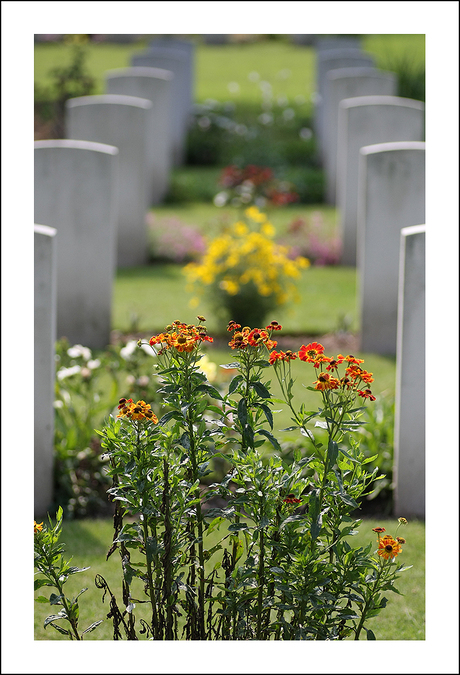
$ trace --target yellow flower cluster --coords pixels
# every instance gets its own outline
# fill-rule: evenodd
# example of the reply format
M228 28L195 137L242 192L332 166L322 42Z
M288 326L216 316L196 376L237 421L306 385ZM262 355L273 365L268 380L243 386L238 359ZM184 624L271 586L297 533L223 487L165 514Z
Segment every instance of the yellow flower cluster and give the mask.
M268 221L266 215L260 212L257 207L253 206L245 210L248 224L241 220L235 223L229 232L223 234L211 242L201 264L193 263L186 266L184 270L187 277L189 291L200 290L204 287L213 285L231 296L237 295L242 287L252 282L260 296L273 298L276 305L282 305L292 298L296 290L295 284L288 280L300 278L301 270L309 266L309 260L303 257L288 258L289 248L276 244L273 240L275 232L273 225Z

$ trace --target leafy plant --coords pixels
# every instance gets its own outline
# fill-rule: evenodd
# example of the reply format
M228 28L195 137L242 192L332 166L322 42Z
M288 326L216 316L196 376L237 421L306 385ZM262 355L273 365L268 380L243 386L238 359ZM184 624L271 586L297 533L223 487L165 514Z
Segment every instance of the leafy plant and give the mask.
M302 257L290 258L288 249L273 242L274 229L265 215L253 206L245 210L246 222L241 220L235 223L232 228L211 242L201 264L190 264L184 268L188 283L189 290L195 290L199 293L207 293L216 310L216 314L221 316L225 322L231 317L235 317L241 325L262 324L269 311L294 299L296 287L292 280L300 278L301 270L308 267L309 261Z
M58 138L65 138L65 121L66 101L71 98L89 95L95 90L95 80L88 72L85 65L86 53L84 45L87 39L87 35L68 35L66 41L70 49L70 61L68 65L61 65L52 69L49 74L52 80L51 89L44 89L34 82L35 98L37 102L36 111L43 114L45 119L49 119L51 115L50 100L52 103L53 127L51 131L51 137Z
M44 587L51 587L56 589L58 593L51 593L49 599L42 595L37 597L35 601L41 603L49 603L54 608L63 607L58 613L49 615L44 622L44 627L51 626L62 635L66 635L71 640L83 641L83 635L92 631L101 624L102 620L93 623L80 634L78 626L79 614L79 605L78 598L88 589L84 587L71 601L64 593L64 585L69 577L77 573L86 571L89 567L81 568L70 565L70 561L63 559L64 545L59 542L62 528L63 510L59 507L56 516L56 522L54 526L49 516L49 526L34 522L34 565L37 570L36 574L43 575L34 580L34 590ZM57 621L63 621L69 624L69 628L63 628Z
M54 494L53 508L60 504L64 509L66 517L83 517L107 512L106 491L110 485L107 462L101 459L100 441L94 430L105 416L115 409L120 396L148 397L151 401L156 399L157 382L153 376L145 373L147 364L152 362L152 353L137 349L137 341L130 341L124 346L111 346L107 350L99 352L96 359L90 349L81 345L72 345L64 338L56 343L55 418L54 447L55 451Z
M367 401L376 401L371 391L372 374L362 368L363 361L352 356L326 357L320 343L303 344L297 353L276 351L274 335L282 327L274 320L265 329L242 327L232 320L227 328L233 334L229 344L237 359L224 366L237 371L225 396L210 384L199 368L203 343L212 342L201 317L197 326L176 321L148 341L157 354L163 401L167 411L160 420L144 400L120 399L117 418L110 417L101 433L103 447L110 459L113 486L109 491L116 504L113 541L108 556L119 550L122 569L122 596L125 609L111 612L115 639L139 640L134 609L139 602L149 605L148 620L140 619L140 634L153 639L359 640L363 631L371 641L377 638L367 623L387 605L386 591L397 592L394 583L405 567L395 562L406 539L385 533L382 527L372 528L377 535L376 557L371 554L372 545L353 548L348 540L361 522L351 515L378 475L377 467L370 473L367 467L376 457L365 458L353 436L363 426L359 419ZM281 449L274 433L273 399L265 371L270 368L279 381L284 401L290 408L295 429L314 448L313 456L298 452L288 467L278 454ZM317 378L309 388L320 396L322 404L316 412L294 404L290 363L297 358L311 366ZM222 456L231 468L225 477L202 494L201 485L214 456ZM218 543L207 548L207 536L224 525L228 528ZM204 509L204 503L218 496L225 501L225 507ZM259 450L268 440L276 452L267 461ZM316 426L326 431L326 443L319 442L312 431ZM95 584L107 593L108 584L99 574ZM145 600L137 593L140 581Z

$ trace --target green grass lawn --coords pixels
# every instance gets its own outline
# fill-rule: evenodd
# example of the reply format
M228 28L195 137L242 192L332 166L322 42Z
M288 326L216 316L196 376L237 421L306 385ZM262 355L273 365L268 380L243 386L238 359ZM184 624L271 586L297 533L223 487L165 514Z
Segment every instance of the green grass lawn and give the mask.
M114 329L129 333L135 325L135 330L151 332L159 331L172 321L178 319L187 322L195 322L197 313L206 316L208 329L211 334L219 328L208 302L203 301L195 308L190 307L191 294L186 292L186 282L181 266L170 264L156 264L138 268L127 268L118 270L114 286L112 325ZM355 290L356 286L356 272L353 268L333 267L324 268L311 267L304 271L298 285L301 301L275 311L269 320L276 319L283 325L286 334L321 335L339 329L345 317L349 317L352 331L357 329Z
M82 588L89 588L80 598L80 629L83 630L95 621L103 619L103 623L93 632L84 637L89 640L112 640L112 629L110 621L105 619L109 609L107 599L102 604L102 592L95 587L94 580L96 574L103 575L119 601L121 595L120 566L119 553L115 552L106 562L105 557L111 543L113 530L111 520L64 521L62 540L65 544L65 557L73 557L72 564L81 567L91 566L88 571L74 575L65 586L66 595L74 597ZM424 563L425 529L421 522L410 522L403 531L407 542L400 557L402 563L414 566L402 574L396 586L402 595L390 594L387 608L369 623L378 640L423 640L425 635L424 629L425 605L425 568ZM43 629L44 619L53 612L50 605L35 603L34 635L36 640L62 640L66 638L52 628ZM354 546L364 546L376 538L371 528L384 525L389 532L394 531L396 521L378 521L365 519L359 529L359 534L352 537ZM209 536L218 541L226 532L226 526L222 525L220 531ZM139 619L143 614L144 605L137 608ZM45 594L42 589L35 592L35 597ZM138 598L142 598L142 588L138 588Z
M238 104L253 105L260 102L261 98L259 85L247 78L250 73L258 73L260 79L270 82L275 96L285 95L291 102L297 96L305 96L307 108L311 110L311 96L315 87L315 50L311 47L300 47L284 41L264 41L247 44L229 44L224 46L208 45L198 42L196 46L196 77L195 100L201 102L210 98L221 102L231 100ZM95 94L105 93L104 75L107 70L129 66L133 55L143 51L148 43L143 42L136 44L117 44L91 43L87 45L87 68L96 81ZM423 63L425 56L425 36L421 34L373 34L364 36L362 48L375 56L378 67L385 68L390 58L409 53L416 63ZM35 44L34 80L41 85L50 84L49 71L58 65L65 65L69 60L70 50L67 44ZM236 83L240 86L238 92L230 93L228 83Z

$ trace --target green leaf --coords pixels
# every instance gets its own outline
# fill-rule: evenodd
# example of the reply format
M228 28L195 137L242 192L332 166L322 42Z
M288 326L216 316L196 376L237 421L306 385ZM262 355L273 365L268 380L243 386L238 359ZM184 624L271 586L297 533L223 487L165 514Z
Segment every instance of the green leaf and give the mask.
M37 590L43 586L52 586L54 585L47 580L45 579L35 579L34 582L34 590Z
M54 615L50 615L45 619L44 624L45 629L52 621L66 619L68 618L65 612L62 611L58 613L60 614Z
M48 603L48 599L44 596L37 596L39 597L35 598L35 602L42 603Z
M336 462L338 454L338 446L336 442L334 441L329 441L328 446L327 456L328 460L329 468L332 468Z
M247 524L245 523L233 523L228 527L228 531L233 532L245 530L249 529Z
M230 383L228 391L229 394L231 394L236 390L238 386L243 380L244 379L242 375L238 375L234 377Z
M328 423L324 421L316 421L315 423L315 427L319 427L324 429L328 429Z
M63 604L60 602L63 597L65 596L63 594L59 595L52 593L50 596L49 601L51 605L58 605Z
M270 393L268 390L261 382L257 381L254 381L250 383L251 387L255 390L260 397L265 398L270 398Z
M367 634L367 640L376 640L376 637L372 630L368 629L365 629Z
M225 369L237 369L242 365L238 362L230 362L232 363L224 364L222 364L219 366Z
M269 424L271 429L273 430L273 416L272 412L269 407L265 404L260 404L260 408L262 409Z
M202 391L210 395L212 399L213 398L215 399L224 400L223 399L220 393L216 388L209 384L203 383L196 387L194 391Z
M274 448L278 450L279 451L281 451L281 446L280 446L278 441L269 431L264 429L259 429L257 433L264 436L270 441Z
M53 623L50 623L51 626L60 633L66 635L71 635L71 631L67 629L65 629L58 625Z
M103 620L98 620L100 621L95 622L82 632L82 635L93 631L93 630L103 622Z
M241 398L238 404L238 418L240 422L240 424L244 427L247 423L247 402L245 398Z

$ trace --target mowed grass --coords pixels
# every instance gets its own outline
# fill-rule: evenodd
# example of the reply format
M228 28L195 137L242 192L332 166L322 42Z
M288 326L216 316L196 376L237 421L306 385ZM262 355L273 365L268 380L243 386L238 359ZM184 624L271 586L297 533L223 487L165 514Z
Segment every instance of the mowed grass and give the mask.
M287 38L279 41L260 41L246 44L208 45L201 43L199 36L189 36L196 44L195 101L202 102L209 98L221 102L231 100L238 104L252 105L261 103L260 86L247 76L257 72L260 81L270 82L274 96L286 96L291 103L298 96L305 96L305 105L311 113L312 107L311 95L315 89L316 54L313 47L302 47L290 43ZM95 79L95 94L105 93L105 74L108 70L130 66L132 56L143 51L151 41L146 40L133 44L88 43L86 47L87 55L87 70ZM425 62L425 36L421 34L371 34L363 36L362 49L374 55L378 67L385 68L389 61L398 56L409 55L417 65ZM71 50L68 44L35 44L34 79L40 86L49 85L51 81L49 73L52 68L70 64ZM230 92L229 83L238 84L238 92Z
M180 266L172 264L157 264L149 266L118 270L114 286L112 322L113 329L129 333L136 324L136 330L143 332L157 332L176 319L190 323L196 322L196 314L203 314L207 319L207 326L210 333L222 332L222 327L217 323L209 302L203 300L194 308L189 305L193 295L186 291L186 279ZM357 313L355 297L356 273L352 268L337 267L321 268L311 267L304 271L298 285L300 301L274 311L269 320L275 319L283 325L285 334L321 335L339 329L345 316L349 318L351 330L357 330Z
M121 567L119 553L115 552L109 559L105 559L112 540L113 533L111 520L65 521L61 538L65 545L65 558L73 557L72 564L81 567L91 566L87 571L75 575L64 585L67 597L73 597L83 588L89 588L80 598L80 632L96 620L104 621L94 632L86 634L85 640L112 640L112 624L106 617L109 610L109 598L102 603L102 591L96 588L94 581L96 574L102 574L121 607ZM424 563L425 533L424 523L414 521L405 526L403 534L407 541L398 561L414 567L402 573L396 585L402 595L388 593L388 605L379 616L370 620L368 625L374 632L378 640L423 640L425 636L425 567ZM46 604L35 603L34 635L36 640L63 640L67 639L50 626L44 629L43 622L48 615L54 613L54 608ZM372 527L383 526L390 532L394 532L396 520L365 520L361 524L358 534L351 538L352 546L365 546L376 539ZM207 547L214 545L228 532L224 523L219 532L215 532L204 542ZM138 605L136 609L138 622L142 616L148 618L147 605ZM138 599L145 599L139 582L135 590ZM46 587L35 592L35 597L46 594ZM213 557L210 563L216 563Z

